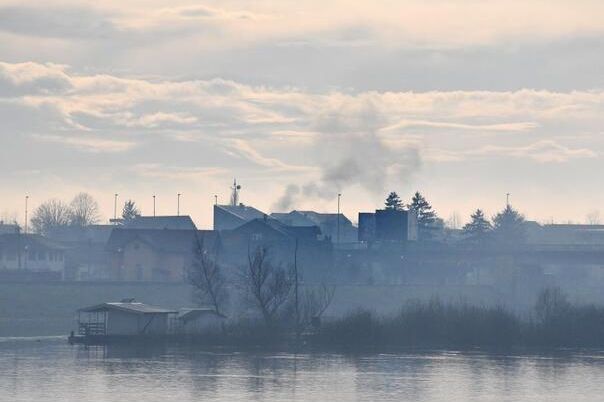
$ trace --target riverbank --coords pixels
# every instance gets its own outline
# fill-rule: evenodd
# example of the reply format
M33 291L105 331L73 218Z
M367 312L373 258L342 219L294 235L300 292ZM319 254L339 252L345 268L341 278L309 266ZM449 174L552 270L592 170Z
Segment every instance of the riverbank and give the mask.
M17 282L9 283L3 282L0 286L0 337L19 336L42 336L67 334L72 330L76 330L74 319L75 311L80 308L105 302L133 298L140 302L172 309L194 306L191 286L183 283L131 282ZM470 303L484 305L495 305L503 302L503 296L488 287L467 286L393 285L389 286L365 285L343 285L337 287L334 299L325 315L332 317L339 317L363 307L384 314L392 313L402 305L410 300L427 300L436 295L443 300L465 300Z

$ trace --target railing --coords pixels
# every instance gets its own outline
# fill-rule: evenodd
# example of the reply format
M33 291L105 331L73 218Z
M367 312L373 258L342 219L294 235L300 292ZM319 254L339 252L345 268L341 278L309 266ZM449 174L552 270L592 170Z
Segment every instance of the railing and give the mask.
M79 323L78 330L79 335L87 336L104 335L106 334L105 328L105 324L102 322L87 322L83 323Z

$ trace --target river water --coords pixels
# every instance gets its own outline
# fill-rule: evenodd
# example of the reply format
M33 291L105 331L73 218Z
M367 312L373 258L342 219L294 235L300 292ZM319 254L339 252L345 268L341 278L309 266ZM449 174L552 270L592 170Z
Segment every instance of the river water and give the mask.
M341 354L306 354L205 351L174 347L139 348L70 346L61 338L26 339L0 338L0 401L122 402L139 401L330 401L604 401L604 352L563 352L546 355L533 354L507 355L445 351L412 353L345 355Z

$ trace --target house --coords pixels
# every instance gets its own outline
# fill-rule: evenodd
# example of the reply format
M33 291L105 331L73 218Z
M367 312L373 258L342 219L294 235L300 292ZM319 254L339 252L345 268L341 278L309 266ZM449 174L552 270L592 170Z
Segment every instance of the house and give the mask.
M190 216L182 215L184 216L137 216L130 220L123 221L123 228L128 229L150 229L158 230L162 229L173 230L197 230L197 228Z
M604 225L572 224L549 224L541 225L532 221L527 221L526 226L527 243L536 245L583 246L604 246Z
M176 320L177 324L175 332L185 334L217 334L222 332L226 321L226 316L222 315L212 308L186 308L184 309L180 309Z
M136 281L161 281L176 282L183 281L193 256L195 241L201 241L206 249L215 249L220 248L220 240L218 235L215 231L181 230L124 229L116 228L111 234L105 249L111 254L110 271L110 277L115 280Z
M241 204L235 205L220 205L216 204L213 209L214 229L219 231L224 230L229 230L234 229L242 225L255 219L263 218L266 214L259 210L252 207Z
M352 222L343 214L331 213L321 213L313 211L299 211L295 210L288 213L272 213L271 217L278 220L286 225L298 227L307 226L316 226L320 228L322 234L331 238L333 242L338 243L357 242L357 228L353 226Z
M62 279L65 268L65 248L59 244L40 235L30 234L13 233L0 235L0 269L3 277L13 277L16 279L20 276L29 278L50 279Z
M65 247L65 279L70 280L102 280L111 279L106 275L109 271L110 254L104 249L115 225L98 225L76 226L70 225L51 228L48 233L47 237Z
M104 303L84 308L78 310L78 334L82 336L124 336L147 335L166 335L169 331L169 316L177 313L177 311L166 309L128 300L120 302L114 302Z
M10 223L10 224L0 220L0 234L12 234L20 232L20 228L18 224L14 223Z
M301 269L307 273L306 279L310 279L317 274L324 273L330 269L331 265L333 247L330 239L322 235L320 229L316 226L292 226L286 225L278 220L266 216L260 219L255 219L233 230L221 232L220 238L223 251L222 260L235 266L240 266L248 262L248 254L260 247L266 248L273 263L281 264L286 267L291 266L296 262Z

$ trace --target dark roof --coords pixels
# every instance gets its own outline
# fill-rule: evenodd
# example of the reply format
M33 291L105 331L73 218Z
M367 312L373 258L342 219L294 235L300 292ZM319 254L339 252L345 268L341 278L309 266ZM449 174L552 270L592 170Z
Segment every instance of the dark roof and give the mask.
M0 222L0 234L10 234L17 233L21 230L18 224L9 224L2 222Z
M25 234L14 233L10 234L0 234L0 249L14 249L27 247L31 249L42 249L65 250L65 247L52 240L37 234Z
M323 213L312 211L301 211L295 210L288 213L272 213L270 216L287 224L290 224L296 226L306 226L315 225L320 226L328 224L336 224L338 215L337 213ZM344 214L340 213L340 225L351 225L352 223Z
M285 236L293 238L311 238L315 239L322 233L318 226L290 226L283 223L276 219L268 217L265 217L261 219L255 219L233 230L233 232L244 231L255 225L263 225Z
M177 311L162 308L136 302L110 302L108 303L104 303L80 309L77 311L90 313L91 312L98 312L111 310L115 310L138 314L162 314L177 313Z
M321 213L313 211L292 211L297 212L302 214L306 217L314 222L318 225L321 225L329 222L333 222L337 221L338 217L338 213ZM352 224L351 222L344 214L340 213L340 224Z
M217 208L227 212L245 221L248 221L259 218L263 218L266 214L263 212L253 207L241 204L236 206L232 205L215 205L215 208Z
M192 220L190 216L138 216L133 219L124 222L123 227L127 229L157 229L180 230L196 230L197 228Z
M203 242L204 248L209 249L216 246L219 241L219 235L216 231L202 230L170 230L164 229L160 230L148 229L128 229L116 228L112 232L106 246L107 251L116 251L132 241L139 241L145 243L155 250L164 252L175 253L192 253L194 242L198 239Z
M116 226L114 225L89 225L85 226L60 226L49 229L47 237L57 241L68 243L106 243L112 231Z
M598 230L604 230L604 225L596 224L547 224L542 226L544 229L555 230L591 230L589 231Z

